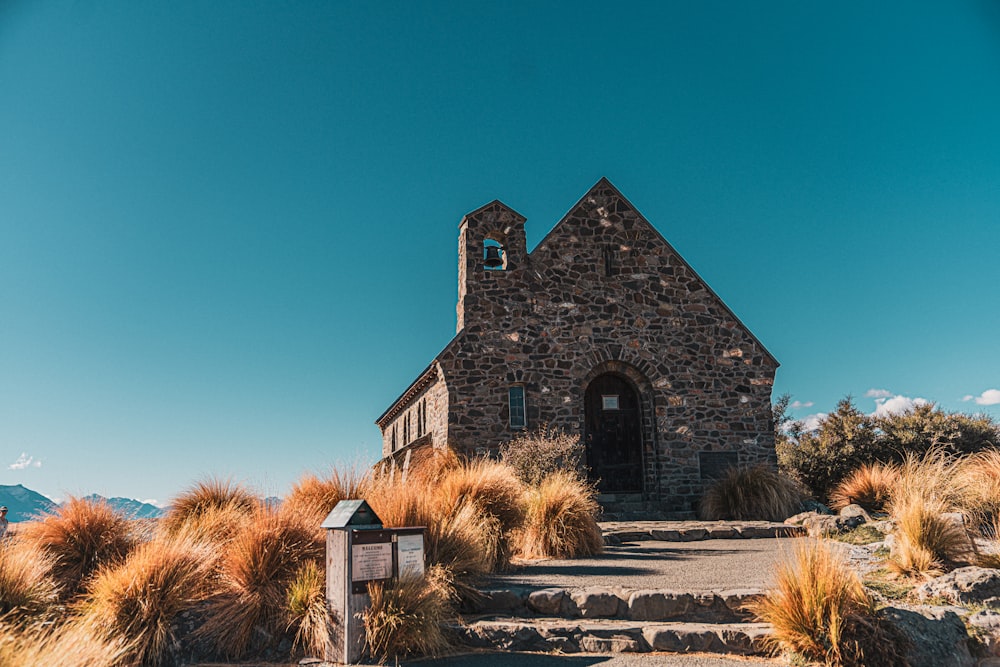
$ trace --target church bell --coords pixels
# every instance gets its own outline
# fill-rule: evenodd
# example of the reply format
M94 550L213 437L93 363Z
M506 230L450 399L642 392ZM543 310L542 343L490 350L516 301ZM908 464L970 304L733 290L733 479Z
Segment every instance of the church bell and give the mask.
M498 246L486 246L485 263L485 267L489 269L495 269L503 267L502 248Z

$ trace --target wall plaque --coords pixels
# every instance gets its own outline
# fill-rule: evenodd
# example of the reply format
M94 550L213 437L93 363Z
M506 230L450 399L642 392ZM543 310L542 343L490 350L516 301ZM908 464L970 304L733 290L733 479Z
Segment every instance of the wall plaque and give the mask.
M424 572L424 551L423 536L420 532L415 534L400 534L397 538L398 573L401 576L408 574L422 575Z
M392 542L382 542L369 544L352 544L352 583L373 581L387 579L392 576Z

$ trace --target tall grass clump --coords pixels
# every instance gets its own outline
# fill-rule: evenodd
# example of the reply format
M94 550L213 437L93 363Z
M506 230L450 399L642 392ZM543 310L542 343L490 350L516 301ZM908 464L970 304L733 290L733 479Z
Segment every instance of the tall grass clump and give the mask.
M581 471L583 450L579 437L570 435L556 428L544 425L536 430L523 432L512 440L501 445L499 451L500 460L511 466L524 483L537 486L548 475L560 470Z
M240 529L243 523L257 511L261 503L259 499L244 486L228 480L212 478L197 482L184 492L172 499L169 511L160 521L159 529L169 535L185 529L195 529L206 538L212 538L216 541L224 541Z
M600 553L603 549L603 537L596 520L601 510L596 501L596 490L575 472L567 471L557 471L548 475L536 486L527 491L527 510L525 526L520 536L520 551L526 558L574 558Z
M1000 450L991 448L966 457L960 461L956 474L958 486L962 491L962 496L958 503L974 526L987 535L992 535L992 528L1000 515Z
M287 590L286 599L289 631L294 629L293 651L299 651L307 656L318 657L325 656L333 625L327 604L325 572L317 562L309 561L299 567Z
M19 622L45 615L58 603L58 587L52 576L54 557L49 554L36 544L15 540L1 540L0 545L0 614L7 622Z
M228 542L219 562L216 594L208 603L206 622L198 632L215 642L221 653L238 658L254 650L277 643L287 628L286 600L288 588L305 562L321 560L323 552L314 539L314 527L303 522L300 517L263 508L258 510L243 528Z
M759 520L782 521L796 512L804 496L795 481L764 465L751 467L730 468L723 477L707 488L700 502L699 517L706 520Z
M856 574L845 560L820 541L807 541L797 546L790 559L778 565L775 587L749 607L759 619L772 625L772 641L781 648L798 654L809 660L832 666L863 667L868 664L889 667L904 664L898 641L878 617L874 600L868 594Z
M408 574L390 582L369 584L370 607L364 614L366 648L372 658L379 661L384 661L412 656L437 656L449 647L449 641L441 624L452 615L453 597L449 581L449 574L441 567L432 567L422 576Z
M838 510L850 504L856 504L871 512L884 510L899 479L899 469L896 465L876 463L862 465L837 484L831 492L829 498L831 508Z
M101 567L120 563L135 545L135 538L131 521L104 501L71 497L68 501L57 508L54 513L24 525L19 534L19 538L38 547L52 558L52 573L58 584L62 595L71 596L79 592L89 578Z
M120 667L129 647L118 642L109 642L100 638L100 633L89 624L73 621L59 625L33 625L27 628L21 628L10 624L5 620L0 620L0 664L4 667L87 667Z
M281 506L283 512L303 513L305 520L316 525L318 530L321 523L341 500L363 498L369 484L369 475L356 467L350 467L343 469L331 468L328 474L322 477L307 472L295 482Z
M211 545L197 542L190 536L181 536L145 543L132 552L125 562L101 570L91 582L85 599L80 608L81 616L98 628L104 639L128 646L127 662L154 667L172 663L171 648L177 639L172 628L177 616L205 598L209 591L209 578L213 572L214 554Z

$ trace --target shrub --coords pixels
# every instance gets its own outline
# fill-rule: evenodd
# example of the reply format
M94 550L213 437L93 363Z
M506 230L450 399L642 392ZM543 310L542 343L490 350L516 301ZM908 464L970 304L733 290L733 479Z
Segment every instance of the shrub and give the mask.
M87 597L81 608L83 617L99 629L105 639L128 645L128 659L140 665L164 665L172 662L170 650L176 639L172 626L177 616L207 596L209 576L212 572L214 559L211 547L194 541L191 537L182 536L145 543L132 552L124 563L101 570L90 584Z
M288 589L303 562L320 561L324 554L314 541L314 528L305 524L298 516L263 508L229 541L219 563L218 593L208 604L206 621L199 634L213 639L222 653L236 657L276 641L287 628L286 602Z
M54 558L36 544L12 540L2 540L0 544L0 614L9 622L20 622L35 616L43 615L55 605L58 599L58 587L52 576L52 571Z
M212 530L219 531L213 534L223 540L239 527L240 520L253 514L260 505L259 499L241 485L229 481L212 478L198 482L178 496L172 499L170 509L160 522L160 528L168 534L174 533L186 526L196 525L206 521L210 530L201 529L201 533L207 536L212 535Z
M52 557L53 562L52 573L58 583L63 595L70 596L80 591L88 578L101 566L117 564L123 560L135 544L131 522L122 514L115 511L107 502L71 497L67 502L57 508L53 514L26 524L19 534L20 538L35 545Z
M899 472L897 467L891 464L873 463L863 465L852 472L835 487L830 494L830 506L834 509L838 510L850 504L857 504L869 511L883 511L899 478Z
M782 521L795 513L801 503L802 493L795 482L767 466L759 465L748 468L732 468L721 478L706 489L699 506L699 516L706 520L743 520L750 519Z
M303 475L292 487L290 492L283 502L281 508L282 512L297 512L304 515L304 520L315 525L318 531L322 532L319 526L326 517L341 500L363 498L369 482L368 475L355 468L340 470L332 468L327 476L322 478L310 473Z
M364 615L367 650L374 659L382 661L410 656L435 656L447 649L450 644L441 624L452 614L452 596L448 574L443 568L433 567L428 569L424 576L405 575L392 582L369 584L370 606Z
M797 547L791 558L778 566L775 588L749 606L762 621L772 624L772 640L780 647L797 653L809 660L831 665L863 666L876 664L887 667L904 664L898 641L876 615L875 604L850 566L821 541L805 541Z
M550 474L536 487L529 489L527 496L527 518L521 536L520 550L523 555L530 558L548 557L561 558L573 558L600 553L603 549L603 537L596 520L600 512L595 496L596 490L572 471L557 471Z
M524 431L512 440L501 445L499 451L500 459L512 467L524 483L536 486L548 475L559 470L582 472L583 447L578 437L569 435L558 429L544 425L536 431Z
M37 625L24 629L9 624L5 621L0 621L0 665L14 667L51 667L56 664L62 667L118 667L128 648L117 642L108 642L100 639L98 632L91 626L75 621L60 625Z
M287 597L288 628L295 629L293 651L300 650L308 656L324 657L332 629L332 620L327 606L325 572L316 562L310 561L300 566L288 588Z

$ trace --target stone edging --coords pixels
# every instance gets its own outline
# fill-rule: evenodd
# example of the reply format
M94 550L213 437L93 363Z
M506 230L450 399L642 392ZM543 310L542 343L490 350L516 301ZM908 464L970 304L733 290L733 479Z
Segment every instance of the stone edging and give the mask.
M684 542L711 539L748 539L798 537L806 536L807 532L802 526L760 521L651 521L647 522L604 522L600 523L606 545L614 545L626 542L650 540L673 542Z

